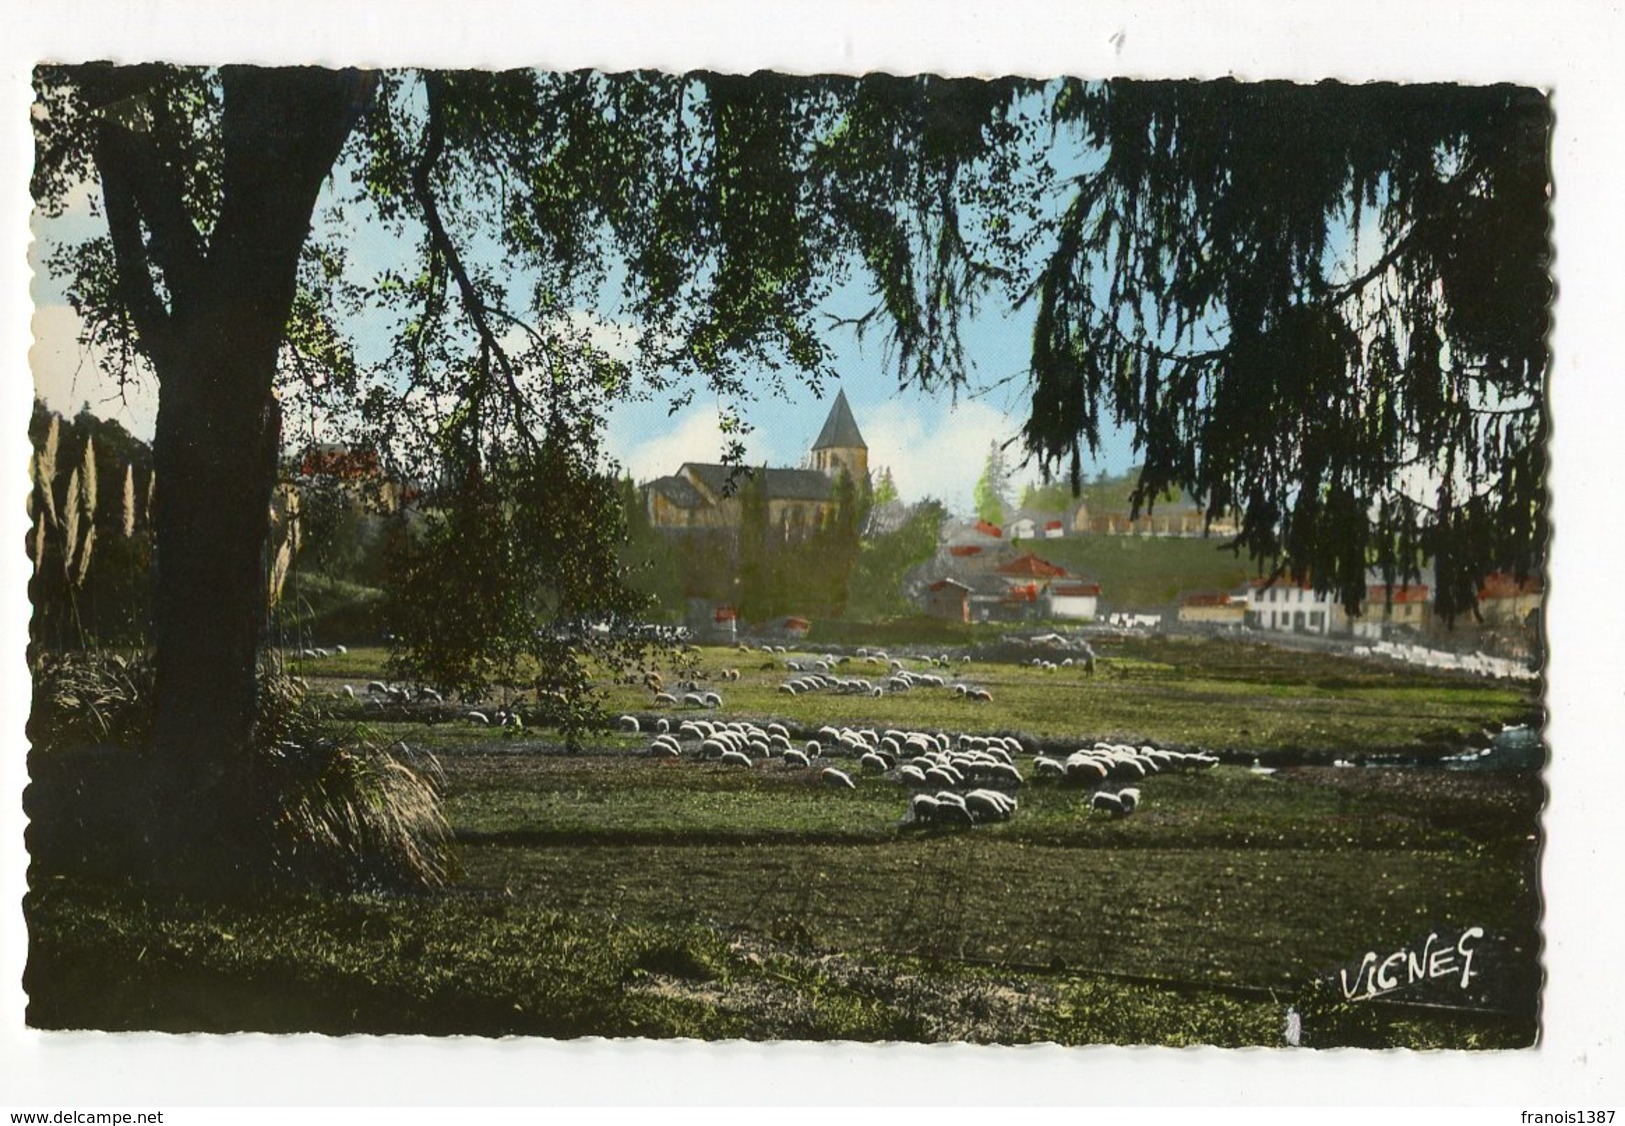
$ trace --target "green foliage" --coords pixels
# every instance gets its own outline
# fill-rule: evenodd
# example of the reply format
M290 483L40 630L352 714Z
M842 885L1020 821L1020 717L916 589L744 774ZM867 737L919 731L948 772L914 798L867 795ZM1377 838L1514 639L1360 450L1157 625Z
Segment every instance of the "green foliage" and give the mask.
M622 506L616 481L596 472L578 447L549 440L531 457L482 461L463 455L451 466L460 476L450 484L444 509L431 513L424 541L411 550L389 592L385 615L394 636L391 674L478 700L494 688L526 687L546 716L572 733L598 719L589 692L589 660L627 668L645 650L636 630L649 602L621 581Z
M33 705L28 724L29 739L36 747L55 748L94 743L111 743L138 748L150 743L153 713L153 669L150 660L109 652L66 651L42 653L32 664Z
M630 477L622 477L618 484L618 496L625 536L620 552L620 559L627 585L650 598L651 607L669 622L681 622L685 612L685 570L682 552L673 542L654 528L643 497Z
M890 467L883 467L878 480L875 484L873 490L873 506L877 509L897 502L901 499L891 472Z
M849 600L854 567L859 555L862 530L872 503L867 480L860 486L844 468L834 480L831 504L821 525L809 528L779 526L769 521L770 507L759 473L741 474L738 494L741 507L741 522L738 537L738 611L747 622L764 623L789 614L819 619L843 615Z
M995 439L991 444L983 473L974 487L973 501L978 518L994 526L1003 526L1009 507L1009 471L1002 446Z
M422 887L443 884L453 872L450 828L442 812L440 769L433 756L404 754L381 746L366 730L332 731L282 682L261 693L260 752L256 760L257 788L266 804L262 815L271 823L272 874L299 884L335 887Z
M1063 483L1036 484L1030 483L1024 487L1018 508L1038 512L1064 512L1074 507L1077 502L1069 484Z
M912 568L932 558L937 552L939 529L947 514L940 502L928 499L916 505L905 522L894 531L871 537L864 541L852 573L850 598L847 608L848 618L872 620L913 614L916 609L902 594L904 575Z

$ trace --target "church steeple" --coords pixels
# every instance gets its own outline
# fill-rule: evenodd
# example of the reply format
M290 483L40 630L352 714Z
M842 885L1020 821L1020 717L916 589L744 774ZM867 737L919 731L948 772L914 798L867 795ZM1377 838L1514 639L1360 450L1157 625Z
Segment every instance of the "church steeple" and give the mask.
M844 467L856 482L861 482L867 475L867 447L859 431L843 390L841 389L812 448L813 467L834 478Z

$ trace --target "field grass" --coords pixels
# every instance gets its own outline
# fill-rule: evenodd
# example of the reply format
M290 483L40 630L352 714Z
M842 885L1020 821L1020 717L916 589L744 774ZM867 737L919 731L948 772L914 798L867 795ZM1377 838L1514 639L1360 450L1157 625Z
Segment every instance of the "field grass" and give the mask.
M42 1027L774 1038L1083 1043L1279 1045L1287 1005L1305 1002L1312 982L1372 950L1396 949L1438 927L1482 926L1494 940L1493 982L1505 1003L1430 1010L1371 1004L1314 1009L1306 1018L1306 1042L1317 1046L1518 1047L1534 1042L1538 999L1540 779L1527 775L1301 765L1309 751L1348 758L1379 748L1432 753L1469 733L1538 708L1526 688L1228 643L1140 639L1100 644L1100 675L978 660L952 674L993 690L994 703L978 707L935 690L873 697L783 696L784 657L711 648L694 655L691 676L725 694L725 714L781 719L804 732L822 723L1014 732L1058 748L1104 736L1233 749L1230 763L1202 773L1146 778L1141 810L1123 820L1088 811L1084 792L1028 780L1013 820L956 832L906 823L907 792L889 778L856 774L857 789L840 793L772 760L748 769L645 757L646 737L605 733L573 755L536 730L514 738L463 720L458 709L377 711L333 693L379 675L381 654L366 649L302 664L314 695L336 714L439 756L462 874L450 890L408 897L351 896L212 906L70 879L37 879L28 899L30 1023ZM655 716L645 689L607 685L612 705ZM1255 752L1299 763L1269 774L1248 768Z

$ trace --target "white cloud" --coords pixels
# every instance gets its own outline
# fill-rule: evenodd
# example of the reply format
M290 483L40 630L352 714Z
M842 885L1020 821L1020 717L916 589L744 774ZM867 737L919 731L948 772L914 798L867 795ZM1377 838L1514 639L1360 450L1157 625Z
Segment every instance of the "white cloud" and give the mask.
M28 355L37 395L51 408L70 417L88 402L93 414L118 421L134 436L149 442L153 436L157 412L157 380L145 367L121 389L116 378L108 373L108 358L102 349L86 349L79 343L80 318L68 305L42 304L35 308L32 323L34 343Z
M946 410L934 404L915 405L905 402L891 402L870 410L859 423L869 448L871 471L889 468L902 499L914 501L930 496L943 501L951 510L962 513L972 512L974 486L984 471L990 442L1009 440L1019 429L1016 419L983 402L963 402ZM927 425L930 416L940 416L941 422L934 426Z
M722 432L722 412L714 407L686 411L670 422L670 428L657 431L649 424L650 410L625 410L612 413L607 432L607 448L624 471L640 482L671 474L684 462L717 462L731 437ZM756 464L764 460L760 442L754 434L745 434L746 464Z
M595 349L621 362L630 362L635 359L642 335L641 328L607 318L591 310L571 309L567 315L569 325L573 331L583 337Z

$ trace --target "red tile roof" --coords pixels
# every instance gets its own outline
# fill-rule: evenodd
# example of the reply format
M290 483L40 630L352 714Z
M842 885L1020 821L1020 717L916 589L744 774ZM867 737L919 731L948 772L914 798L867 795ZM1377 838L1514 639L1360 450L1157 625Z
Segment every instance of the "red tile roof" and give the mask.
M1065 569L1038 558L1033 553L1029 552L997 567L998 572L1003 575L1042 578L1053 578L1064 577L1068 574Z
M1424 584L1405 584L1388 587L1379 584L1369 586L1367 590L1367 600L1373 603L1388 603L1399 604L1426 603L1429 598L1429 588Z
M1517 597L1523 595L1540 594L1543 590L1543 579L1539 576L1531 576L1520 581L1510 574L1499 572L1486 577L1477 596L1482 600Z

